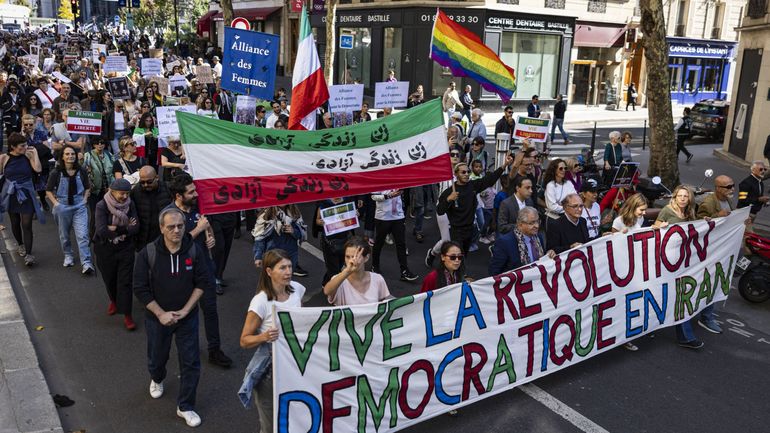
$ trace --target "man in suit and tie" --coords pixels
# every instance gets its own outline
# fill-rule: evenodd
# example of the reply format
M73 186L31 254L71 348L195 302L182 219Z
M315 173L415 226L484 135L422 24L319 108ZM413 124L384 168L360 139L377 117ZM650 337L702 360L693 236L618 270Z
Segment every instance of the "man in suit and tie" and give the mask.
M497 229L500 234L508 233L516 227L519 211L525 207L536 207L532 199L533 185L529 177L520 176L513 179L513 187L514 193L500 203L497 220Z
M516 227L511 231L498 237L494 245L488 270L490 275L497 275L537 261L543 256L553 258L557 254L552 250L545 251L543 235L539 233L539 214L535 208L527 206L518 211Z

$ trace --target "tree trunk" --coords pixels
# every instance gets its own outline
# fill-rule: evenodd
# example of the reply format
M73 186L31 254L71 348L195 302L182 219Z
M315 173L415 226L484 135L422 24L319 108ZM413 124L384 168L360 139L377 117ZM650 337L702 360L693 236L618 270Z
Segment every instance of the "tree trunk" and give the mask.
M220 0L220 4L222 9L224 26L229 27L233 19L233 11L232 0Z
M326 27L326 39L325 60L324 69L325 79L328 86L333 85L333 76L334 60L336 40L335 31L336 8L339 0L327 0Z
M651 135L650 154L648 176L660 176L663 182L670 190L679 184L679 173L674 132L672 122L672 111L669 87L668 62L668 47L666 41L666 31L662 0L640 0L641 16L641 28L643 32L643 42L645 53L648 85L646 91Z

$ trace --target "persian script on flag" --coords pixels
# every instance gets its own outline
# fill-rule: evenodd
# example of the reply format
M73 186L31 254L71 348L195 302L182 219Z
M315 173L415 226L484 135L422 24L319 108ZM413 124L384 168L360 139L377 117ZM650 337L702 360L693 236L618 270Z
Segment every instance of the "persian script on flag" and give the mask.
M190 171L196 183L201 211L210 214L350 196L384 190L405 188L435 183L452 177L441 104L439 99L394 115L357 125L316 131L291 131L260 128L178 112L176 116Z
M339 233L351 230L359 227L359 221L355 205L351 201L343 204L320 209L321 218L324 224L324 231L326 236L330 236Z
M69 110L66 126L68 132L89 135L101 135L102 131L102 114L99 112L79 111Z
M513 138L521 140L526 139L536 142L543 142L547 141L550 123L550 119L545 119L533 118L522 116L518 116L518 117L514 131Z

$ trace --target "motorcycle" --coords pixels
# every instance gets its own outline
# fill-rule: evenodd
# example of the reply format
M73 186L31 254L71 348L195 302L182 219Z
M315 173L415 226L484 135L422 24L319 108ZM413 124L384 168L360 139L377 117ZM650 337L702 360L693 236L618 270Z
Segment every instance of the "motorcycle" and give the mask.
M770 299L770 239L766 238L754 233L747 233L745 236L745 245L751 253L751 257L741 257L736 264L736 273L740 274L739 282L738 286L740 295L749 302L756 303L760 303Z

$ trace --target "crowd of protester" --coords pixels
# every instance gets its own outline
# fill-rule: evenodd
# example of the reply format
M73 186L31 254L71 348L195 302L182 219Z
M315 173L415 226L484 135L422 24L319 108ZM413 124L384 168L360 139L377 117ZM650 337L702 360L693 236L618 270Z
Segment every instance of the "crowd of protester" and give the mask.
M233 122L236 97L220 87L221 64L214 50L197 57L182 57L169 48L163 51L164 64L176 64L165 76L183 75L189 85L184 89L165 89L141 74L140 60L156 54L148 38L38 32L5 39L0 76L0 105L6 153L0 156L3 178L1 210L9 216L12 235L27 266L37 265L33 248L33 219L44 224L49 213L57 226L64 268L76 266L71 239L74 233L81 273L89 276L98 269L108 295L107 315L121 314L126 330L137 329L132 313L134 296L144 308L151 398L162 397L171 343L175 338L181 366L177 414L193 427L202 422L195 410L195 395L200 372L198 307L202 312L210 363L226 368L233 362L221 349L216 296L226 293L224 275L234 239L243 236L241 226L253 242L252 259L260 277L240 337L241 348L255 349L239 394L244 405L257 404L263 432L272 431L272 384L269 343L278 337L272 305L301 306L306 288L292 277L317 279L330 305L354 305L383 301L393 296L379 269L385 245L393 244L400 269L399 278L423 292L500 273L550 257L598 238L650 226L660 228L668 224L723 216L733 209L734 182L725 176L715 178L715 191L696 209L693 188L683 185L674 189L671 200L654 219L645 217L649 204L642 194L618 194L610 201L599 200L597 179L584 178L578 158L549 160L539 147L524 141L521 149L496 162L485 149L487 132L483 111L475 107L468 87L460 97L453 82L442 98L448 121L447 144L455 179L437 184L316 202L309 233L319 238L325 269L310 273L300 266L299 246L308 240L308 228L299 206L293 205L207 216L198 212L196 187L186 169L186 156L179 137L159 137L156 108L172 104L195 104L197 114ZM326 236L320 209L351 202L359 212L361 229ZM254 126L286 129L290 109L286 92L279 88L273 101L255 108ZM750 177L741 184L740 206L757 206L754 215L767 200L763 191L764 163L755 163ZM67 132L68 109L102 112L102 135L96 136ZM631 158L629 133L612 132L604 154L604 170L610 171ZM409 224L414 241L421 244L427 239L423 228L435 220L440 238L425 251L425 274L421 279L406 243ZM103 66L86 55L95 41L128 58L128 69L123 73L103 73ZM117 76L128 77L130 95L117 100L108 89L107 79ZM680 345L691 348L702 347L688 322L676 327ZM26 56L33 44L42 45L41 59L51 57L55 61L45 73ZM513 131L513 108L506 107L494 133ZM709 306L697 321L707 331L721 332ZM466 262L475 251L474 260L489 264L486 275L469 275ZM202 83L195 71L205 64L213 71L213 83ZM352 118L356 123L373 120L366 102ZM335 127L331 113L318 113L318 129ZM409 98L409 108L423 103L422 85ZM529 110L541 115L536 97ZM569 137L558 123L566 144ZM638 350L632 342L625 348ZM74 60L68 53L81 53Z

